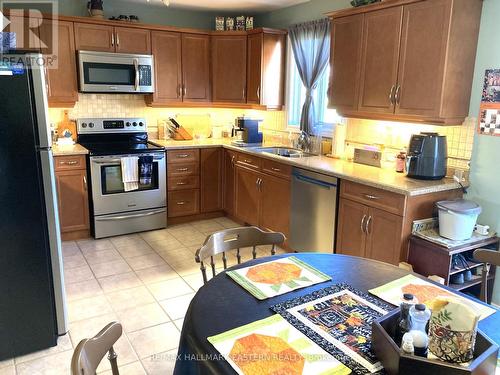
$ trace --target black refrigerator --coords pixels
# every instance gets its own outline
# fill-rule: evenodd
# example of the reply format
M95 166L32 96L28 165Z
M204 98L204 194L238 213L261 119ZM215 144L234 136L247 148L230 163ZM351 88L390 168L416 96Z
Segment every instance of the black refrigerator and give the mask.
M56 345L58 335L67 333L67 325L60 234L53 162L44 69L40 54L16 54L0 54L0 360L29 353Z

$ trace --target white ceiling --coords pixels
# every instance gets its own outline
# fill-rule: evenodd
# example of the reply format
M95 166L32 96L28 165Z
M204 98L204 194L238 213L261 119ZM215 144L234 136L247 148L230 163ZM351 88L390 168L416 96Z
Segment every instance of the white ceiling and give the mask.
M238 11L247 13L251 11L256 12L268 11L283 8L302 3L308 2L311 0L247 0L243 1L235 0L170 0L170 7L179 8L184 8L211 11L224 11L231 12ZM162 5L162 0L149 0L149 5ZM146 3L148 0L129 0L138 3Z

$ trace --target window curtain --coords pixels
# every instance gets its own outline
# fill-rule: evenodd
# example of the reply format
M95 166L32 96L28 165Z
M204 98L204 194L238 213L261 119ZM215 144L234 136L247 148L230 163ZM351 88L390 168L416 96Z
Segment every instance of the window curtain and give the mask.
M314 125L318 122L313 95L318 85L319 80L327 67L329 62L330 50L330 23L329 19L321 19L314 21L295 25L289 28L289 35L296 65L303 84L306 89L306 95L301 114L300 125L300 129L308 134L313 134L314 130Z

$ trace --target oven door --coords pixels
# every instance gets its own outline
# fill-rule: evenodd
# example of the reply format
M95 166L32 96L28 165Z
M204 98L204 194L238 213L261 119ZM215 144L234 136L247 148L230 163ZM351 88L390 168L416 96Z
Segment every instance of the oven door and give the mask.
M81 92L140 93L154 93L153 57L149 55L137 55L97 52L79 51L79 88Z
M90 158L92 193L94 209L94 216L118 213L137 211L147 209L153 209L166 207L166 175L165 152L135 155L94 156ZM139 189L133 191L125 192L122 180L121 161L121 157L130 156L145 156L147 155L153 156L153 171L151 184L147 185L139 185Z

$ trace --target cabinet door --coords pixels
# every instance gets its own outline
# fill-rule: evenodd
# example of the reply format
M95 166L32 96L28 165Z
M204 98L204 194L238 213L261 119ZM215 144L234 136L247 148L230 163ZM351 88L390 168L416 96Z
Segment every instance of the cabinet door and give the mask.
M332 22L330 78L330 84L328 93L329 97L329 107L337 109L340 113L344 110L350 111L357 110L358 106L359 83L362 48L363 14L334 19Z
M10 15L6 18L8 18L10 22L3 30L0 30L0 32L11 32L15 33L16 41L16 49L34 51L38 52L40 49L39 28L35 27L30 27L29 19L20 16ZM45 22L43 19L41 23Z
M247 51L247 35L244 36L212 36L211 42L212 44L212 77L213 81L212 88L212 98L214 102L227 102L246 103L246 77L247 71L246 67Z
M253 34L248 36L247 57L247 103L257 104L261 104L262 75L262 62L263 40L263 33Z
M235 178L236 158L236 154L232 151L228 150L224 150L224 179L223 177L224 185L224 191L223 195L224 199L224 209L228 215L235 215L234 209L235 203Z
M262 175L260 173L243 167L237 166L236 169L235 216L242 221L252 225L259 225L260 192L258 186L259 179Z
M123 27L115 27L115 34L116 52L123 53L146 54L151 54L151 34L150 30L144 29L131 28Z
M365 257L365 250L366 236L364 230L364 226L368 217L368 209L365 205L342 198L340 201L338 217L339 219L337 237L336 253L347 255Z
M289 236L290 218L290 181L285 179L267 175L262 175L262 182L260 186L261 191L260 208L260 227L266 229L278 232L282 232L287 238Z
M399 264L400 253L402 241L402 228L403 222L402 217L388 212L373 208L369 208L369 216L367 224L367 232L366 257L395 265Z
M182 34L182 62L183 100L189 102L205 102L210 100L210 39L208 35L188 34Z
M49 105L54 106L74 106L78 98L78 91L76 65L74 35L72 22L58 21L58 48L55 52L52 45L42 49L42 53L46 55L49 53L48 57L57 56L53 66L49 65L47 69L48 87L48 97ZM43 40L48 40L52 32L53 23L51 20L45 19L40 28L40 34Z
M359 111L377 113L394 113L394 107L392 96L395 91L397 80L401 28L403 7L395 7L367 13L364 15L361 74L360 85Z
M57 187L60 225L62 233L89 229L89 211L87 187L86 170L65 170L56 173L56 183Z
M173 32L152 31L152 53L154 57L155 71L155 90L150 101L157 104L175 102L180 102L182 98L181 90L182 86L181 53L181 34Z
M440 110L443 78L445 65L448 31L451 8L448 0L435 0L428 2L421 2L404 6L404 11L398 79L399 90L397 99L396 114L418 115L438 118Z
M221 210L223 206L222 197L222 164L223 148L208 148L200 150L200 155L201 195L201 213Z
M114 28L110 26L93 24L79 23L74 24L76 50L98 51L109 52L115 52L115 45L116 43L114 35Z

